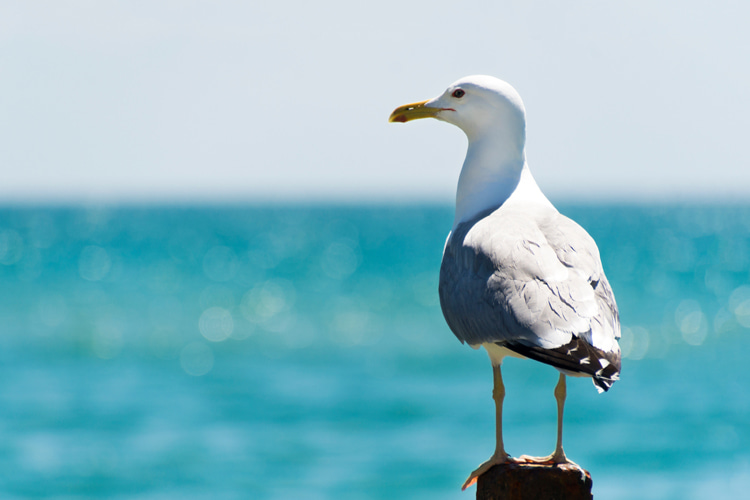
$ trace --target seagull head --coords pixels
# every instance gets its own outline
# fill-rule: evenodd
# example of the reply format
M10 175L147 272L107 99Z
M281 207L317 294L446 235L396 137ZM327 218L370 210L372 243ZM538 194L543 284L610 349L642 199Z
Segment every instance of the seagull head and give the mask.
M470 143L489 136L494 139L501 135L514 142L522 151L525 140L525 108L517 91L507 82L491 76L477 75L463 78L453 83L439 96L429 100L404 105L397 108L390 116L389 122L405 122L417 119L430 117L456 125L466 133Z

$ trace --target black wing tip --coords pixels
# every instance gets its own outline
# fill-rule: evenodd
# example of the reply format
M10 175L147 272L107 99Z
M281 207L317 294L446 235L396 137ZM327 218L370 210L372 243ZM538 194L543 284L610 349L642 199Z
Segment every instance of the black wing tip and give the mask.
M533 347L518 343L497 343L526 357L552 366L564 372L590 376L599 392L605 392L609 390L615 381L619 380L621 361L619 351L610 353L594 348L581 339L575 338L568 344L555 349L545 349L535 346Z
M593 375L592 378L594 384L599 392L607 392L612 386L619 379L618 375L612 378L605 378L597 375Z
M592 373L592 378L597 388L601 392L607 392L615 382L619 380L620 368L621 365L619 356L615 359L615 363L612 363L593 374Z

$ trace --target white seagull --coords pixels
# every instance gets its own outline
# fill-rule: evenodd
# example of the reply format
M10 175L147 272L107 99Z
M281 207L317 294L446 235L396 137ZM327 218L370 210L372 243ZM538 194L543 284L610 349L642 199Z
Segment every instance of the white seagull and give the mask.
M492 363L494 383L493 396L496 406L496 448L494 454L468 477L462 489L475 483L478 477L495 465L511 462L562 464L569 463L562 446L563 407L566 395L566 375L591 378L599 392L608 390L619 377L621 364L619 315L612 290L604 274L597 246L589 234L576 223L559 213L538 187L527 165L525 150L525 109L519 94L506 82L490 76L471 76L456 81L437 98L399 107L390 116L389 122L401 122L430 117L458 126L468 136L468 150L458 182L454 223L445 245L439 279L439 296L444 317L457 338L474 348L485 347ZM506 356L529 358L551 365L561 372L554 392L558 410L556 449L549 457L513 459L505 452L502 435L502 406L505 393L500 366Z

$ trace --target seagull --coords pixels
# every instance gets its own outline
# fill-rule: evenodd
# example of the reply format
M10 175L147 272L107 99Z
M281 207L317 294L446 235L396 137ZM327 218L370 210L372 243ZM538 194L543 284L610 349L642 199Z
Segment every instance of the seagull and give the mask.
M468 149L458 181L454 222L445 244L439 279L440 304L447 324L458 339L476 349L483 347L489 355L493 370L493 397L496 409L496 448L494 454L469 475L462 488L466 489L494 465L508 463L573 464L565 455L562 443L563 412L566 395L566 376L590 377L599 392L607 391L619 377L621 365L619 316L613 292L603 270L598 249L593 239L581 226L558 212L536 184L527 164L525 148L526 122L524 105L517 91L509 84L495 77L479 75L462 78L451 85L437 98L398 107L390 116L389 122L402 122L431 117L458 126L468 137ZM504 449L502 430L502 410L505 393L501 370L502 361L508 356L535 360L552 366L561 372L554 393L557 404L557 439L554 452L546 457L511 457Z

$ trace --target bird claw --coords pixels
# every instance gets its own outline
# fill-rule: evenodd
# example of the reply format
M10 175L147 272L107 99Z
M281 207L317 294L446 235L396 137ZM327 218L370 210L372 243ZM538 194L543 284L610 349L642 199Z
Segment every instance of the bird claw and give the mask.
M518 463L523 463L539 465L556 465L569 464L579 468L579 466L567 458L564 452L560 451L545 457L534 457L527 455L521 455L518 460Z
M462 486L462 491L463 491L475 484L480 476L494 466L509 463L519 463L520 461L507 454L504 454L500 456L494 455L488 460L479 466L476 470L471 473Z

